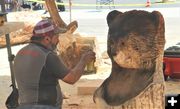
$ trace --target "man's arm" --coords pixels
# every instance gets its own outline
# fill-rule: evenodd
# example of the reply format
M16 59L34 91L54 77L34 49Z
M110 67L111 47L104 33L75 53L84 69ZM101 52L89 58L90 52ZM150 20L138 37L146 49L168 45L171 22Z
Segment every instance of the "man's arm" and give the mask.
M84 53L81 58L77 65L72 69L68 72L68 73L62 80L67 83L71 84L75 84L73 83L77 82L84 72L85 67L87 63L92 62L90 61L95 60L95 53L91 51L87 51L89 52Z

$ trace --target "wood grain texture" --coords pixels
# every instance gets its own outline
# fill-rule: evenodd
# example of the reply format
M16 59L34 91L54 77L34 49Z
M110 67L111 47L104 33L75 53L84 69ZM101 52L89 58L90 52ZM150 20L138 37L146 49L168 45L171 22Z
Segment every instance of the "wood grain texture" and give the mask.
M0 26L0 36L13 32L18 30L24 27L24 23L22 22L5 22L3 26Z

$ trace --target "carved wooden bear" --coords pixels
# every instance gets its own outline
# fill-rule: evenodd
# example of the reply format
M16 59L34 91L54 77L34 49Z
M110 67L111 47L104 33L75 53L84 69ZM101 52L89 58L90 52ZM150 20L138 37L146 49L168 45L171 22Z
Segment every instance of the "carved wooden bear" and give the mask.
M95 92L93 98L95 102L103 102L111 106L118 106L135 97L142 92L149 86L153 83L154 79L154 74L159 71L162 73L160 69L161 69L162 56L165 42L164 33L165 32L164 25L164 21L163 17L160 12L156 11L150 12L138 10L134 10L125 12L124 13L114 10L108 14L107 19L108 26L109 28L108 32L107 51L110 58L112 62L112 67L111 74Z

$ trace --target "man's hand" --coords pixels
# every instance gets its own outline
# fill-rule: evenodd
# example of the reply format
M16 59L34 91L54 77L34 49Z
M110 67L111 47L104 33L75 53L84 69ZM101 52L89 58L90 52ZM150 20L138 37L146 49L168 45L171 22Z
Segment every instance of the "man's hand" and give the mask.
M63 81L70 84L74 84L75 82L79 80L79 79L82 75L84 71L84 69L87 63L91 62L91 61L95 60L95 52L91 51L93 50L89 50L85 52L84 52L81 57L80 62L78 62L78 63L74 68L70 70L68 74L62 79Z
M86 64L94 60L95 60L95 52L94 52L91 50L88 51L83 54L82 53L81 61L84 61Z

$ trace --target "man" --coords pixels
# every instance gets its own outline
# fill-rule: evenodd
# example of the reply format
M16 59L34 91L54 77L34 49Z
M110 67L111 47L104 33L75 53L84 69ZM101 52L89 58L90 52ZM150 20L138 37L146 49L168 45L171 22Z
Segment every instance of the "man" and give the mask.
M82 56L78 64L72 69L67 69L67 68L59 58L53 50L55 49L58 42L58 33L63 31L61 31L53 25L51 21L47 20L43 20L39 22L38 22L34 28L33 33L33 35L31 39L31 43L20 50L15 58L14 64L15 78L16 78L19 91L20 107L19 105L18 109L61 109L62 103L62 95L60 87L58 81L58 79L60 79L67 83L72 84L79 80L79 79L83 73L85 67L87 63L95 59L95 53L92 51L88 51L82 55Z

